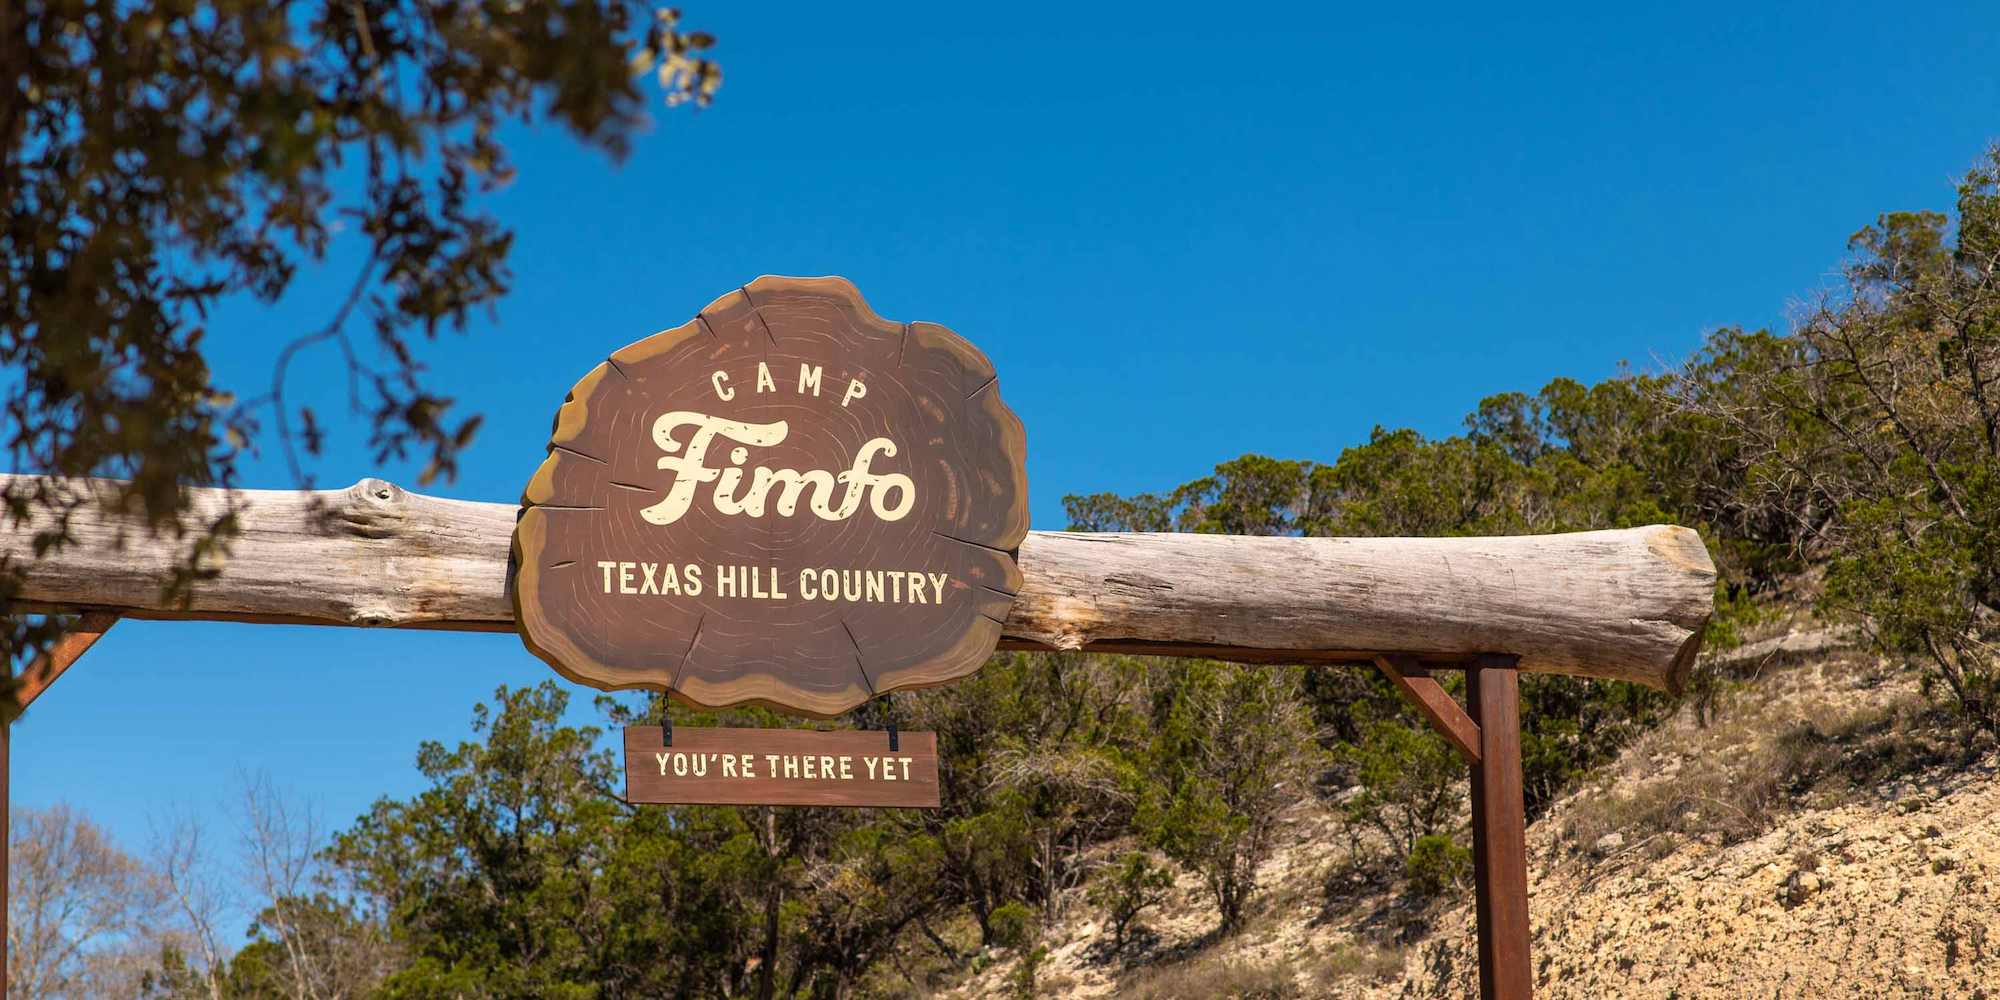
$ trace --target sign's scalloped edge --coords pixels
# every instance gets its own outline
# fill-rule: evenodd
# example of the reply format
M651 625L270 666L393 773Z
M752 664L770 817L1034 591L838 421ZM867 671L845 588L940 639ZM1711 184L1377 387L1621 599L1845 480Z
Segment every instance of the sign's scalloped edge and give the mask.
M855 697L809 693L774 675L763 674L786 692L786 700L755 696L711 702L697 699L671 683L621 680L622 675L571 646L567 654L551 645L569 645L521 595L539 582L543 537L522 538L533 489L554 471L565 423L579 426L587 416L585 398L607 372L616 370L610 357L647 344L648 352L670 350L688 337L705 335L700 317L740 293L757 309L754 291L780 289L838 297L851 303L866 322L906 328L877 314L852 282L840 276L796 277L765 275L718 297L686 323L651 334L613 352L571 387L553 422L545 456L523 491L510 544L509 598L515 612L516 630L526 648L569 681L607 691L652 690L706 711L755 706L811 718L838 717L879 696L951 683L976 673L997 648L1005 621L978 614L965 639L990 629L990 638L970 643L963 640L925 663L903 668L899 673L921 673L923 667L939 663L946 666L918 683L891 684ZM977 543L1006 555L1012 580L1020 580L1019 548L1029 529L1024 423L1002 399L996 371L980 410L1000 424L1000 438L1016 488L1001 544ZM927 326L991 368L991 361L979 348L947 326L925 322ZM1009 612L1019 595L1008 594Z

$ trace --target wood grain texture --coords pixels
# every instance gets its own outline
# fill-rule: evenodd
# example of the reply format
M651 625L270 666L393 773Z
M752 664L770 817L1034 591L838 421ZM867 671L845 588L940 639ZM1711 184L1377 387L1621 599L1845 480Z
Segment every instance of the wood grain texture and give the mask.
M831 731L693 727L676 727L672 746L664 745L661 727L628 727L623 731L628 803L936 808L940 805L939 762L935 732L899 733L897 750L890 750L887 731Z
M839 714L877 695L952 681L976 671L994 649L1021 580L1014 554L1027 530L1023 429L1002 401L993 367L978 350L943 326L892 323L876 315L845 279L766 277L714 301L690 321L615 352L578 382L556 417L547 458L526 487L515 537L515 608L528 648L572 680L607 689L656 688L709 708L754 702L817 717ZM823 477L816 485L787 488L807 474Z
M1252 663L1371 663L1374 654L1407 653L1430 663L1488 651L1518 652L1522 670L1628 680L1676 691L1687 675L1712 603L1715 572L1696 533L1673 525L1568 534L1428 539L1259 538L1203 535L1029 532L1018 551L1023 584L1002 632L1002 647L1201 656ZM199 583L185 605L167 603L160 592L181 549L104 510L80 510L72 523L81 543L36 562L30 549L34 524L0 526L0 554L18 560L26 572L23 600L42 608L109 610L137 618L177 618L505 631L515 629L506 572L515 505L446 500L410 493L382 480L366 479L346 489L322 491L190 491L198 513L237 507L241 534L215 579Z

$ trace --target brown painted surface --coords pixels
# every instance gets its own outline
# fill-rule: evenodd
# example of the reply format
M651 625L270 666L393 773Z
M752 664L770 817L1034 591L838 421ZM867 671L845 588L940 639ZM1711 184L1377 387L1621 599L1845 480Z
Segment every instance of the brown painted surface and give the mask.
M8 970L11 957L8 953L11 940L11 902L9 896L11 877L9 869L11 850L0 850L0 998L9 994ZM0 844L11 846L11 791L10 787L11 755L11 723L0 722Z
M617 351L577 383L556 419L548 457L525 490L514 542L516 615L526 645L572 680L608 689L661 688L704 707L756 702L819 717L839 714L877 694L951 681L975 671L995 647L1022 581L1014 556L1027 531L1023 429L1001 400L994 370L983 354L943 326L891 323L874 314L845 280L764 277L717 300L687 323Z
M57 640L46 653L32 664L16 690L17 706L23 710L93 645L117 620L117 615L104 612L89 612L82 615L75 627ZM6 924L11 913L9 897L10 878L8 852L0 849L0 998L8 995L11 930ZM11 845L11 723L0 722L0 845Z
M1519 723L1518 675L1515 656L1481 656L1467 670L1469 708L1480 735L1482 757L1472 768L1471 794L1478 944L1482 1000L1529 1000L1532 994L1531 941L1527 887L1524 800Z
M1374 657L1374 664L1427 719L1440 734L1446 737L1468 762L1477 765L1482 755L1479 729L1468 714L1442 687L1416 658L1405 655Z
M15 694L18 708L25 710L117 622L119 615L107 612L93 611L83 613L74 627L56 640L45 653L34 661L21 676Z
M940 803L938 759L935 732L903 732L894 751L886 731L833 731L682 727L675 728L672 746L665 746L660 727L628 727L624 732L627 801L637 803L936 808Z

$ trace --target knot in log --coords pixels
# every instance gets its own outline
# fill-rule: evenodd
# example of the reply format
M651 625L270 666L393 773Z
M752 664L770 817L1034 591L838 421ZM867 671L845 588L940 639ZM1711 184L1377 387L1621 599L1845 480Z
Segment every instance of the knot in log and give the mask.
M407 492L400 487L383 479L364 477L346 490L342 502L334 513L333 528L338 532L371 539L386 539L399 535L407 519Z

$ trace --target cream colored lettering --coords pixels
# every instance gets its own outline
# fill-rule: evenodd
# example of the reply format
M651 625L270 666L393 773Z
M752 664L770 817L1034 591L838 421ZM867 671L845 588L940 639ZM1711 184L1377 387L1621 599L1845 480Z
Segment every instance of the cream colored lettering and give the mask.
M844 520L858 508L858 502L851 508L836 510L826 507L826 501L835 490L836 476L824 470L808 470L802 473L792 469L771 469L759 467L754 473L751 495L745 509L754 517L762 517L771 487L775 485L783 488L774 508L780 516L790 517L796 512L799 500L809 485L813 488L809 507L815 514L827 520Z
M738 499L735 493L741 484L743 473L741 466L748 458L748 450L741 445L731 450L730 457L732 467L721 470L719 479L712 493L712 502L719 513L733 516L748 512L748 498ZM761 499L758 505L761 508Z
M944 585L948 578L948 574L940 573L926 573L934 589L935 601L939 604L943 603L942 597Z
M850 402L865 397L867 390L865 385L858 379L851 379L841 401L842 407L847 407Z
M805 394L810 386L811 395L820 396L822 376L822 367L802 362L800 368L797 392L801 395Z
M912 758L869 755L860 755L861 768L857 768L855 755L785 754L762 754L770 776L809 781L855 781L859 770L865 770L867 779L873 781L909 781ZM757 753L690 753L669 750L654 753L660 776L703 778L712 774L723 779L758 779Z
M714 482L710 501L719 514L764 517L773 486L780 490L774 506L779 516L794 516L803 497L814 515L826 520L845 520L858 512L865 498L872 513L884 521L897 521L908 515L915 502L914 482L906 473L877 473L871 468L878 457L895 458L899 447L886 436L864 441L845 471L774 469L759 465L749 470L749 486L743 491L744 469L752 447L770 447L785 441L789 431L788 422L748 423L685 410L663 413L652 426L653 441L666 455L656 460L657 467L672 472L675 478L659 502L639 511L644 520L660 526L676 523L690 508L701 485ZM709 462L709 450L718 437L738 444L729 453L727 467ZM686 442L678 439L683 427L689 429Z
M772 567L768 575L768 590L765 581L765 576L760 567L749 567L750 591L749 596L755 599L783 600L790 596L779 587L781 577L777 569Z
M759 361L756 385L756 392L761 394L767 391L775 391L776 385L767 364Z
M734 389L725 385L728 380L726 371L718 370L712 374L711 380L718 400L727 401L733 399L735 393Z
M721 470L707 467L707 450L717 435L744 445L770 446L783 440L788 429L784 421L767 424L752 424L708 416L694 411L670 411L656 420L652 429L653 442L669 455L657 460L656 467L674 472L675 480L660 503L641 510L641 516L651 523L665 525L677 521L691 504L698 485L721 478ZM674 435L682 426L696 426L684 448Z

